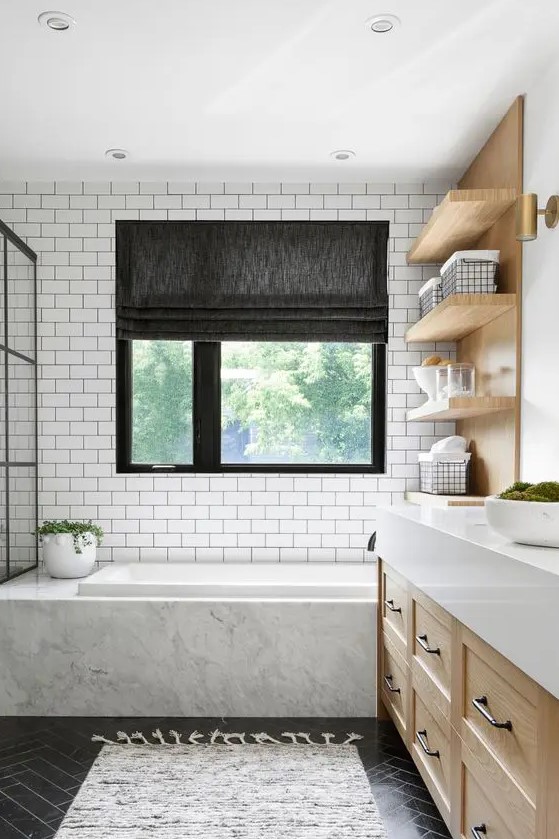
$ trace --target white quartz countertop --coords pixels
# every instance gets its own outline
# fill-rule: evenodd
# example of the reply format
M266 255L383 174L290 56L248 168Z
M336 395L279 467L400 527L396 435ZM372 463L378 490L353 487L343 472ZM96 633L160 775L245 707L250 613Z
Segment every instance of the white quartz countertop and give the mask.
M411 505L402 505L379 510L377 550L380 557L464 624L559 699L559 663L557 653L557 639L559 635L559 549L524 546L513 544L491 531L486 523L484 510L477 508L432 509Z
M508 541L488 526L484 508L480 507L431 508L407 503L402 505L385 508L390 514L411 522L415 522L431 529L450 535L495 553L540 569L558 577L557 583L559 586L559 549L522 545Z

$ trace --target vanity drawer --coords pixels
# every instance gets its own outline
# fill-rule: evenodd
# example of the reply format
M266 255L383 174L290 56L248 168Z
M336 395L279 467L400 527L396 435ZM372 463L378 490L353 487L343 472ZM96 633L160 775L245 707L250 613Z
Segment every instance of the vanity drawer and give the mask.
M383 563L382 568L382 617L383 625L397 637L395 639L404 650L404 656L407 649L407 638L409 614L409 596L406 581Z
M380 672L382 697L383 701L403 739L407 742L408 722L409 678L407 665L396 651L388 639L384 636L382 654L382 667Z
M429 676L448 699L450 699L451 677L451 617L435 604L431 604L428 598L414 596L413 603L413 656L417 663Z
M443 817L448 823L450 815L451 739L450 725L447 720L441 716L434 717L428 709L417 692L413 690L413 728L409 731L413 740L412 755L417 766Z
M472 773L466 766L462 765L463 777L463 790L462 797L463 803L461 833L464 839L506 839L534 839L534 826L533 813L528 825L523 821L521 825L514 817L514 813L509 810L508 817L503 814L503 806L507 809L508 801L501 799L499 810L487 790L484 791Z
M513 778L529 800L534 804L536 791L537 753L537 712L538 688L531 680L509 662L470 633L464 631L463 655L464 689L462 712L462 738L483 766L488 767L495 758Z

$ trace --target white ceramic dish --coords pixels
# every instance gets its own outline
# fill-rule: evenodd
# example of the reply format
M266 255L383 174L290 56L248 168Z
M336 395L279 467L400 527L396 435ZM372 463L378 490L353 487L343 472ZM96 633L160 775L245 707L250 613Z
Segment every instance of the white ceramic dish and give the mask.
M436 372L439 366L433 365L431 366L423 366L413 367L412 370L417 383L423 392L427 394L429 401L436 401L436 383L437 385Z
M513 542L530 545L559 548L559 502L541 502L513 501L500 499L496 496L489 496L485 501L487 519L489 526L501 535Z

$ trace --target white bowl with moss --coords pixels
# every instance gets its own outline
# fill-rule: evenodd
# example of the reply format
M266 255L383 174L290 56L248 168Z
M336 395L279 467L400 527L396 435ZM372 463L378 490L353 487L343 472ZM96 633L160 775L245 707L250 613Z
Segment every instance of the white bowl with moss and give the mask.
M485 499L486 516L489 526L498 533L514 543L554 548L559 548L559 483L550 481L538 484L520 483L515 484L499 496L491 496Z
M45 523L37 530L43 547L43 558L46 569L49 575L54 578L71 579L78 579L88 576L94 568L96 560L96 549L102 542L103 532L99 526L88 522L50 521Z

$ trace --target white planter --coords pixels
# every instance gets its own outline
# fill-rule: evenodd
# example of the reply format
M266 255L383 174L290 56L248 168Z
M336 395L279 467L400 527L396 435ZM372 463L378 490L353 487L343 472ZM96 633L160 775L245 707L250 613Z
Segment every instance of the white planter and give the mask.
M83 544L83 537L79 538L82 553L76 552L72 535L68 534L47 534L42 537L43 549L43 557L47 571L51 577L73 579L88 576L94 568L96 557L96 544L95 537L91 533L91 544L87 545Z
M485 506L488 524L497 532L511 541L523 544L559 548L559 502L539 502L517 501L501 499L495 496L491 496L485 499Z

